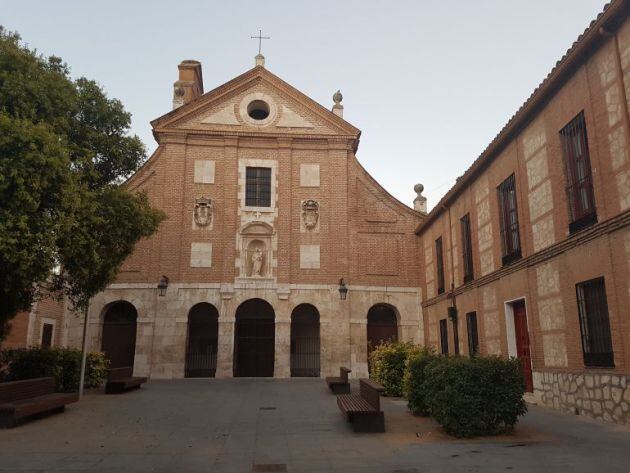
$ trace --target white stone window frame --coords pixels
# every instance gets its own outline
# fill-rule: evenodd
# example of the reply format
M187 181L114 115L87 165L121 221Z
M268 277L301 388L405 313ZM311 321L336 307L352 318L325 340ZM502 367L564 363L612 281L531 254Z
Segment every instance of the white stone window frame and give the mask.
M270 125L276 118L278 114L278 108L274 100L268 95L262 92L253 92L243 97L239 105L239 112L241 119L251 125L258 127L262 127ZM257 120L250 117L247 110L250 103L257 100L265 102L269 107L269 115L264 120Z
M276 208L278 182L278 161L274 159L244 158L239 160L238 179L238 196L240 204L240 208L245 211L252 212L259 212L262 214L269 214L274 212ZM246 205L246 167L262 167L271 169L271 190L270 188L271 201L269 207L249 206Z
M42 344L43 330L45 324L52 325L51 344L50 346L51 348L55 346L56 324L56 320L54 319L42 317L40 321L40 325L39 338L38 343L41 348Z

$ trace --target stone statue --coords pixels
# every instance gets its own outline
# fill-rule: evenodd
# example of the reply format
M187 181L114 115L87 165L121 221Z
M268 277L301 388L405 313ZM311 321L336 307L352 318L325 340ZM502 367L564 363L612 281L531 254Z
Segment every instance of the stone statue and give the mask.
M262 251L258 247L252 255L252 267L251 276L261 276L263 257Z

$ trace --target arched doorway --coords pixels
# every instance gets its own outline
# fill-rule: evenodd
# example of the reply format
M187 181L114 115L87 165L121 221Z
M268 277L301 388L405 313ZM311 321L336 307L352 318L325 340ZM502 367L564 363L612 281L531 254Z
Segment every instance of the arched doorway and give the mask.
M291 318L291 350L290 364L292 377L320 377L320 331L319 314L316 308L310 304L300 304L293 310Z
M188 329L186 359L185 370L185 377L211 377L215 376L217 361L218 319L218 311L214 306L208 303L203 302L195 305L190 309L188 316Z
M110 361L110 368L133 367L134 362L137 326L137 312L134 306L130 303L126 301L118 301L108 306L104 315L103 323L102 340L101 349Z
M249 299L241 304L236 311L234 356L234 377L272 377L274 373L275 339L275 327L274 323L275 315L272 305L261 299Z
M376 304L369 309L367 317L368 319L367 330L368 352L372 348L377 346L383 342L390 340L396 341L398 337L397 323L397 319L395 311L391 306L384 304Z

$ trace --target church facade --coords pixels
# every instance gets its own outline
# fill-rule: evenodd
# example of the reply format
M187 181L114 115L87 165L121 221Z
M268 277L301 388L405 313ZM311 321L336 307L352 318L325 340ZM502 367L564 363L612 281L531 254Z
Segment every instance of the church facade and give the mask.
M422 343L424 339L421 309L419 241L414 232L424 217L421 199L417 211L394 199L364 170L356 157L361 132L343 119L342 94L335 94L332 110L321 106L267 70L259 54L254 68L204 95L201 63L186 60L179 65L179 79L174 85L173 110L151 123L159 145L153 156L125 184L132 190L147 193L152 204L168 215L154 236L139 243L133 255L125 262L116 282L92 300L89 312L88 341L90 349L101 349L109 355L114 366L133 365L136 373L155 378L257 376L324 376L338 373L339 366L348 366L356 377L367 376L367 346L389 338ZM70 318L69 343L79 346L82 332L80 320Z

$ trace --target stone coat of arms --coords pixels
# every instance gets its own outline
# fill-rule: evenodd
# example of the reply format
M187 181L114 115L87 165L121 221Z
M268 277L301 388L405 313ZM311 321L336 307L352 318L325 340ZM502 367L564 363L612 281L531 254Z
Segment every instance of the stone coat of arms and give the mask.
M213 213L213 209L212 202L210 198L201 197L195 200L194 216L194 220L197 225L203 227L208 226L211 222Z
M306 229L310 230L314 229L317 225L319 217L319 203L314 200L307 200L302 203L302 214L304 225Z

